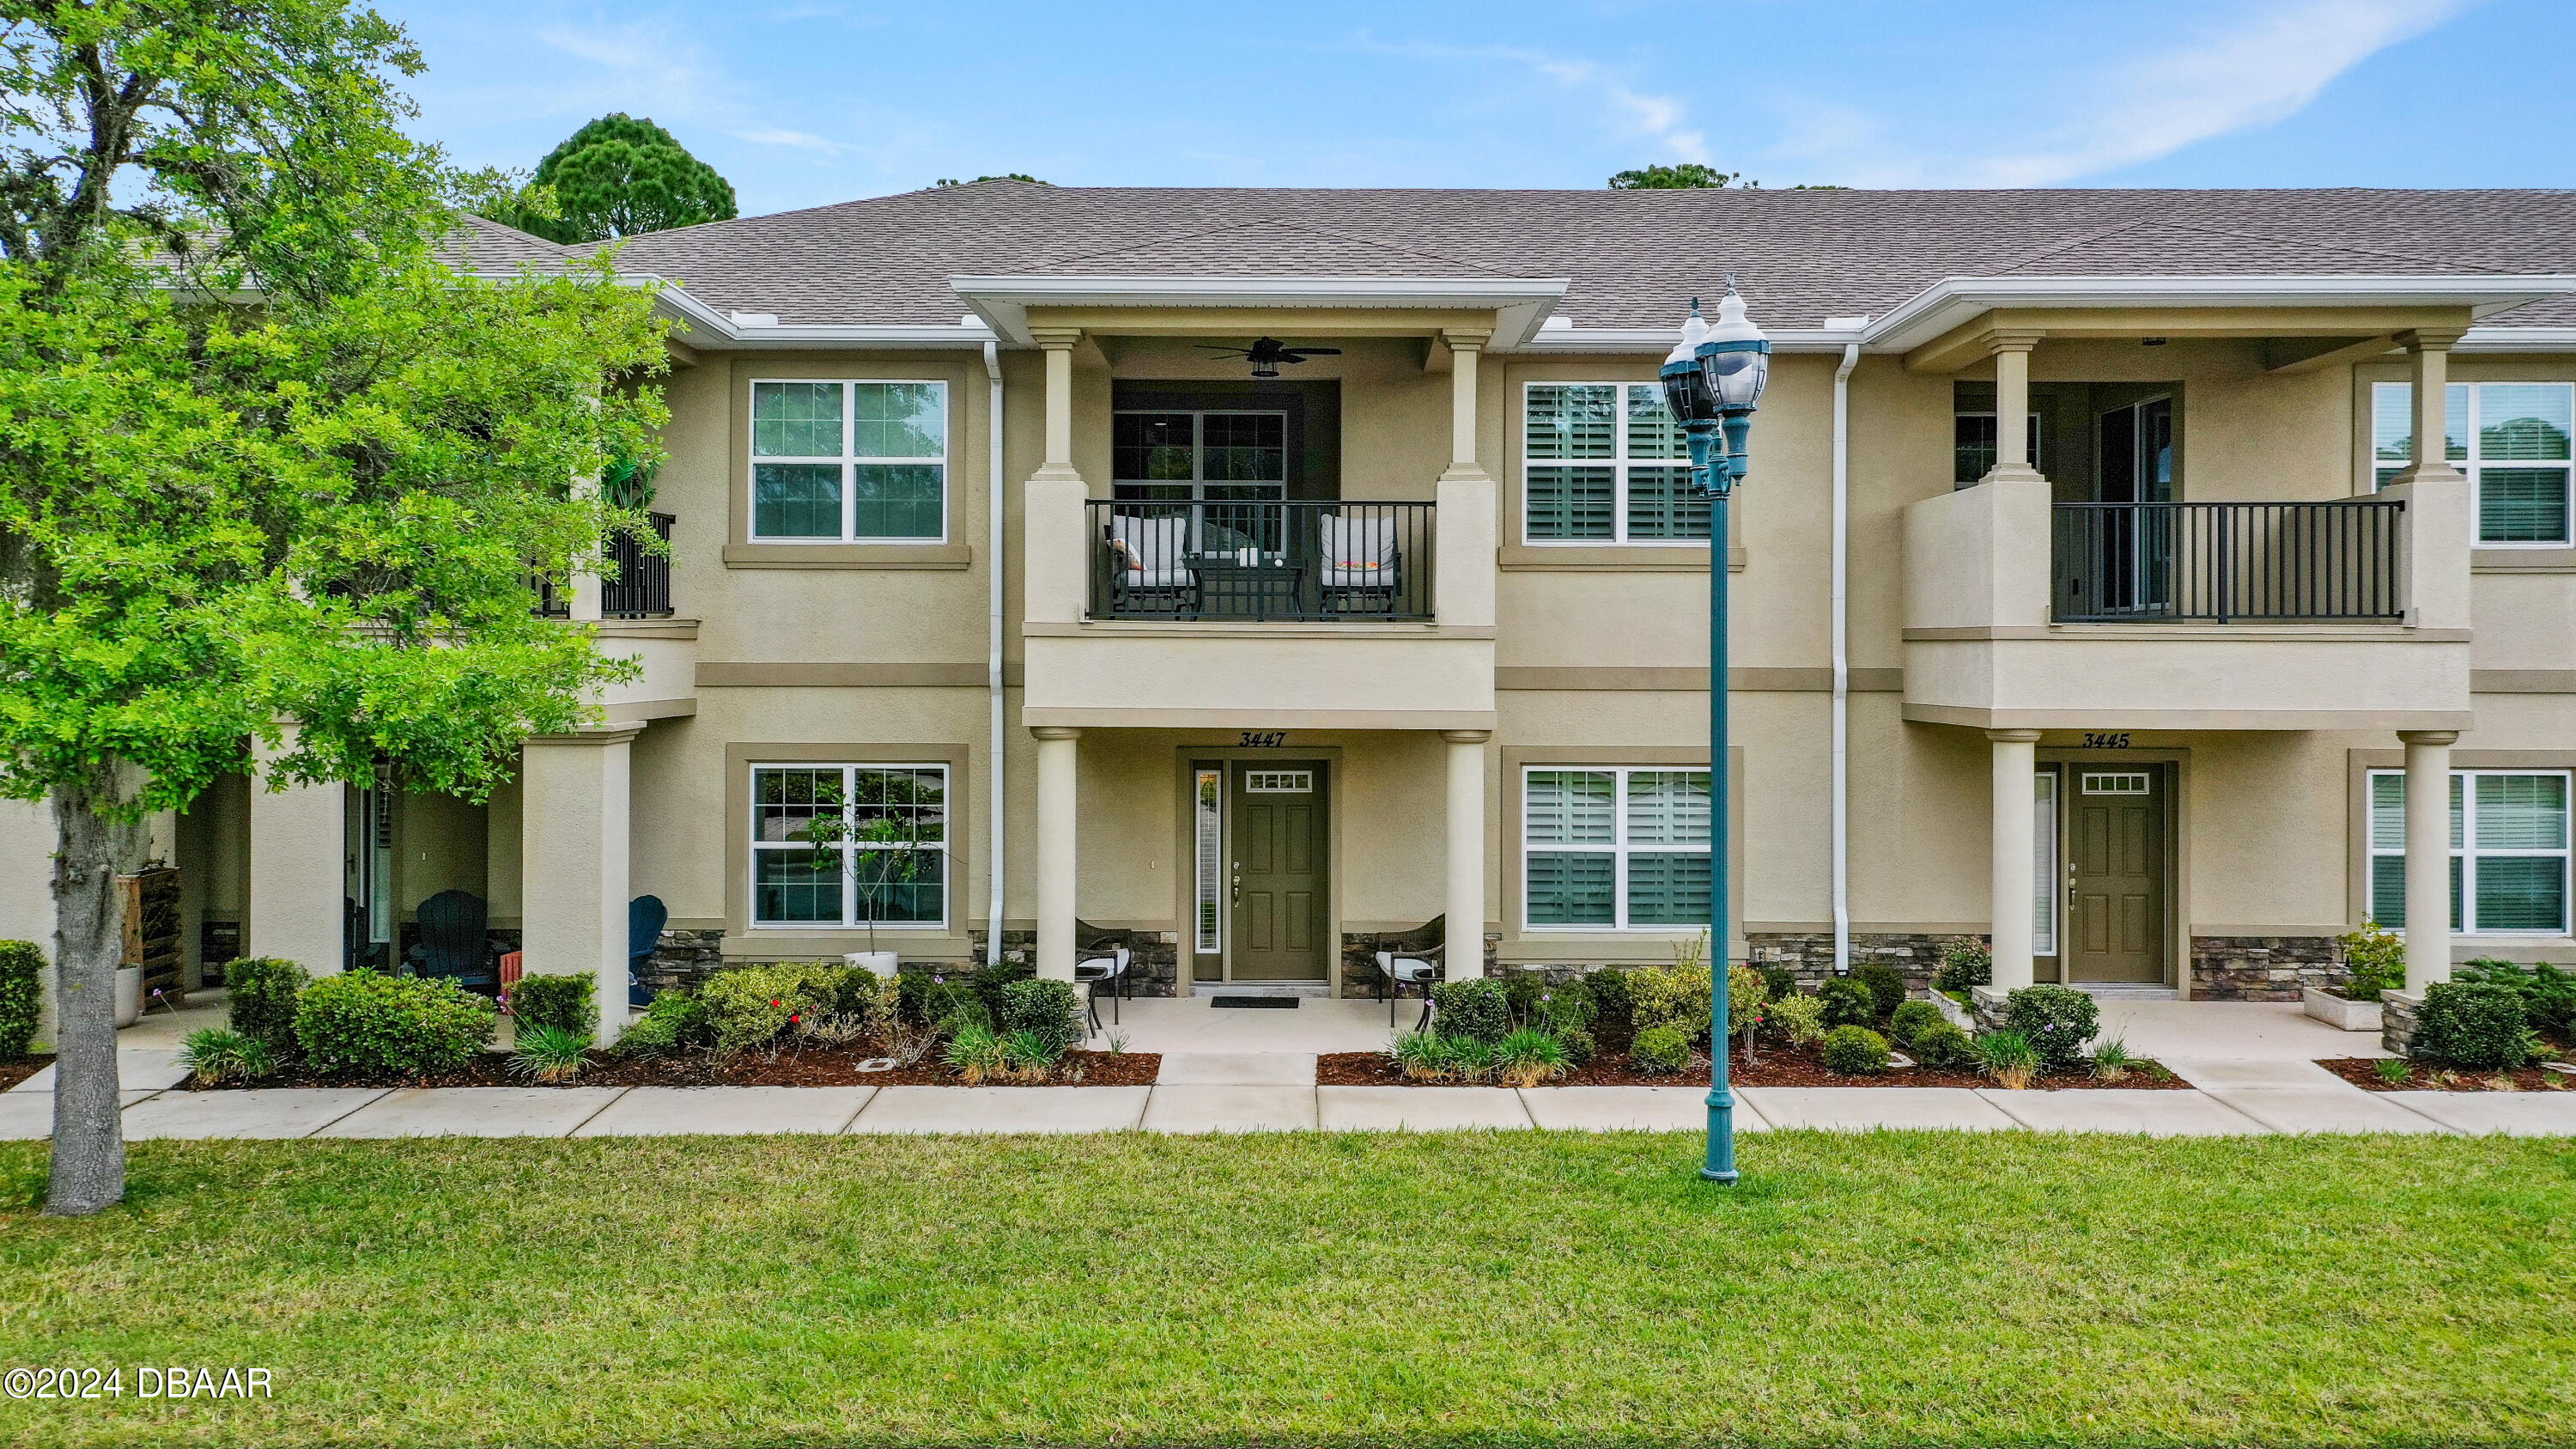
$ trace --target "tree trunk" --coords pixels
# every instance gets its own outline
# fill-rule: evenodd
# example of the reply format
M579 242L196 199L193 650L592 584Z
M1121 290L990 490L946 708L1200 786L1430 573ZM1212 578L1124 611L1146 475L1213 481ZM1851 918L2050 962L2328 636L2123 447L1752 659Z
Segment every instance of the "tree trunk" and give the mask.
M122 897L116 877L136 853L144 834L140 820L117 820L101 812L120 803L113 772L103 772L102 779L54 792L58 845L54 872L57 1084L54 1094L53 1142L47 1213L87 1216L122 1200L125 1162L114 1018L115 977L123 955Z

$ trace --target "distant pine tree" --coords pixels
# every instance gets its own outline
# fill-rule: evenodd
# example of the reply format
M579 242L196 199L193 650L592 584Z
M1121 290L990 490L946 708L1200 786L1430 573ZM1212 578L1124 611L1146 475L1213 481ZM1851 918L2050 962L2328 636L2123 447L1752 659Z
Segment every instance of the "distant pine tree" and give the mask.
M734 189L718 172L689 153L670 133L651 121L615 112L585 125L540 161L519 201L492 219L564 244L590 242L733 218L738 214Z

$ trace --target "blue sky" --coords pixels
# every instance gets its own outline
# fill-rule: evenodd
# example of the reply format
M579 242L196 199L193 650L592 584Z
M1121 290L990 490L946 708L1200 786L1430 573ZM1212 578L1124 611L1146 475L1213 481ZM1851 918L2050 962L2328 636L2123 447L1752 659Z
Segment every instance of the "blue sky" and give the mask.
M1170 4L761 0L614 6L535 0L378 0L425 48L418 129L468 164L528 167L581 122L612 109L653 117L733 181L748 214L912 189L938 178L1020 171L1062 184L1597 186L1614 170L1651 161L1700 160L1779 184L2576 186L2576 5L2566 0L2200 0L2131 4L1989 0L1767 0Z

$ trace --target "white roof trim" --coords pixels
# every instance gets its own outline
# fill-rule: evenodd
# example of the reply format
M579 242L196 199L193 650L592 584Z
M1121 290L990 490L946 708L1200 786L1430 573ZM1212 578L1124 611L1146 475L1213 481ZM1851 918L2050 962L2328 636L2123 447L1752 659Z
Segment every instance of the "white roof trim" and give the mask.
M2507 326L2479 326L2470 328L2455 346L2454 351L2493 353L2576 353L2576 327L2554 326L2511 327Z
M1492 346L1501 351L1520 347L1538 334L1569 286L1568 279L1364 277L983 276L953 275L947 281L992 330L1008 341L1028 346L1027 309L1032 306L1201 306L1247 308L1313 308L1320 307L1493 309L1499 318Z
M1531 340L1511 350L1521 354L1652 354L1661 357L1680 340L1680 328L1621 329L1572 327L1547 329ZM1776 353L1839 353L1845 345L1862 340L1863 329L1765 329Z
M748 325L737 318L743 315L713 308L677 284L664 284L656 293L656 309L683 327L674 337L692 347L710 350L757 348L798 348L822 350L883 349L979 349L996 335L978 320L971 325L792 324ZM650 274L621 274L621 280L636 282L661 281Z
M2509 276L2413 275L2288 276L1952 277L1935 284L1899 306L1869 328L1864 342L1872 351L1905 352L1997 308L2467 305L2475 318L2576 290L2576 274Z

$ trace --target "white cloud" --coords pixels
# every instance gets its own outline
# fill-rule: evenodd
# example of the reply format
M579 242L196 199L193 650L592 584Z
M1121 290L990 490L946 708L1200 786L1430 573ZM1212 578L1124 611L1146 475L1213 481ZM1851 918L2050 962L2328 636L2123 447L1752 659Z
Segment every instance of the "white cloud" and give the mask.
M2213 27L2176 45L2103 70L2075 75L2059 94L2075 114L2054 125L2021 126L1989 114L1976 117L1980 131L2019 143L1991 150L1969 141L1930 155L1886 140L1887 129L1868 113L1842 106L1801 106L1775 153L1835 168L1834 180L1861 186L2039 186L2059 184L2160 158L2202 141L2270 125L2301 111L2338 77L2376 53L2436 26L2473 0L2268 0L2225 26ZM1997 84L2016 83L2008 73Z
M642 113L658 112L669 117L692 117L723 108L724 79L705 61L697 44L674 26L656 20L623 24L549 25L535 32L540 43L593 66L597 73L580 78L570 89L585 97Z
M1705 132L1691 126L1686 107L1676 98L1636 90L1614 68L1589 59L1507 47L1459 47L1422 43L1383 43L1362 35L1347 43L1346 48L1377 54L1411 56L1447 61L1502 62L1519 66L1597 104L1612 130L1651 141L1658 150L1657 160L1709 162Z
M738 139L756 144L786 147L824 154L837 154L847 148L841 144L807 132L784 129L753 129L733 131L729 133Z

